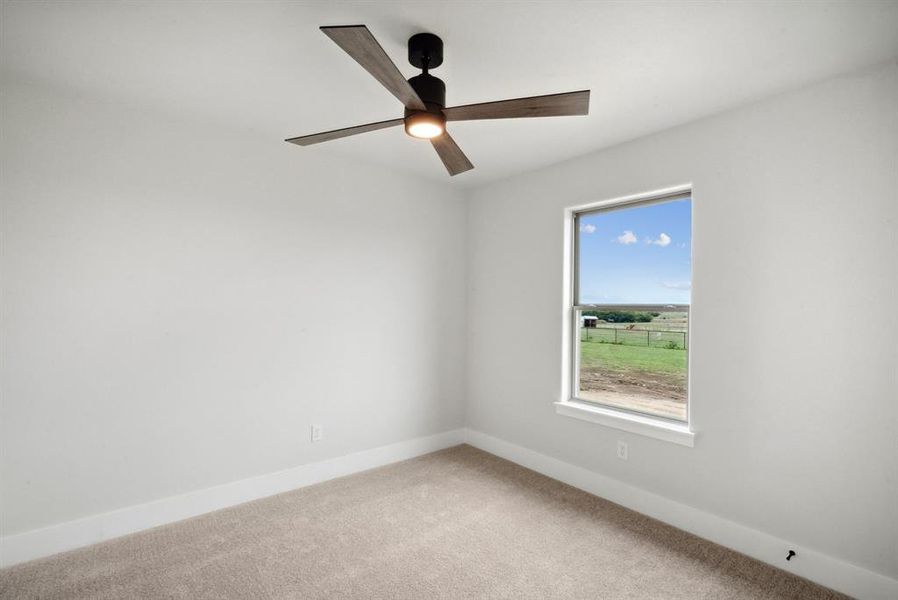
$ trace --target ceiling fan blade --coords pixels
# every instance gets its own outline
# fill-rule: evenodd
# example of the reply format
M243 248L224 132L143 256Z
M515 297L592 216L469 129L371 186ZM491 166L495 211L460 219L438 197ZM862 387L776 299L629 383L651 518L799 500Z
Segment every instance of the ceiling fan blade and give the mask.
M399 125L403 123L404 119L400 118L340 129L303 136L285 139L285 141L302 146L306 146L363 133L391 127Z
M473 165L451 137L447 131L440 135L431 139L431 143L451 176L473 169Z
M587 115L589 109L589 89L575 92L520 98L446 108L442 111L448 121L538 117Z
M426 110L423 102L365 25L352 25L350 26L324 26L319 28L364 68L395 96L399 99L406 108L420 110Z

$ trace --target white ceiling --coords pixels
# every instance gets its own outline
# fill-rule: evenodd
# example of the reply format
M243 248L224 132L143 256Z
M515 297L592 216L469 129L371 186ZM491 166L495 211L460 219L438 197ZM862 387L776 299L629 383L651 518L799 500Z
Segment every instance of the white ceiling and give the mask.
M141 103L261 134L282 145L282 138L402 116L400 103L317 29L319 25L366 24L408 78L417 72L406 60L405 42L414 32L431 31L445 39L445 64L433 72L446 81L449 105L591 88L591 115L580 117L451 123L452 134L477 168L451 179L452 184L468 188L563 160L731 108L780 91L898 56L898 2L413 2L124 2L3 2L0 50L3 71L92 94ZM407 138L399 127L306 148L289 146L300 162L304 153L326 152L336 159L359 158L443 182L450 180L427 142Z

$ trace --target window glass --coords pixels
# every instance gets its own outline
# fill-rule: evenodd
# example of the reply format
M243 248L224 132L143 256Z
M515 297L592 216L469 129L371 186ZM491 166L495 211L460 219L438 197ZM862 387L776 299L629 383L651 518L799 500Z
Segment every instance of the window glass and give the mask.
M673 420L687 421L689 322L691 283L691 198L686 196L662 201L654 201L577 214L577 229L574 315L576 364L574 388L578 399Z
M691 199L686 199L644 204L581 214L579 218L579 298L574 302L582 304L689 304L691 287Z

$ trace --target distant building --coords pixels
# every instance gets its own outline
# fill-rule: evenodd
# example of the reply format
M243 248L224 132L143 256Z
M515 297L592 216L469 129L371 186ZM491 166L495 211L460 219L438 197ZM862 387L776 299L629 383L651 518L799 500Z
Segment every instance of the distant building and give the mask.
M581 326L588 328L595 328L598 324L599 320L596 316L583 315L581 318Z

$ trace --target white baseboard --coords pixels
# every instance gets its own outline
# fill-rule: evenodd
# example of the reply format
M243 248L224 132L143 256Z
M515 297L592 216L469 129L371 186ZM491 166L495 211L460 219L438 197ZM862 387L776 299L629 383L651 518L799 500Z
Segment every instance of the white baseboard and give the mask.
M898 581L841 560L779 538L622 482L468 428L465 437L467 442L473 446L565 483L601 497L772 565L841 592L863 600L890 600L898 598ZM795 549L797 556L788 562L784 560L788 549Z
M154 501L14 535L0 538L0 566L8 566L29 560L88 545L257 499L407 459L463 443L465 430L457 429L438 434L404 441L339 457Z
M898 599L898 581L888 577L619 481L471 429L458 429L426 437L418 438L184 494L10 536L0 538L0 566L6 566L84 546L268 496L407 459L466 442L476 447L573 486L627 507L820 584L864 600ZM796 549L797 555L790 563L783 560L788 548Z

